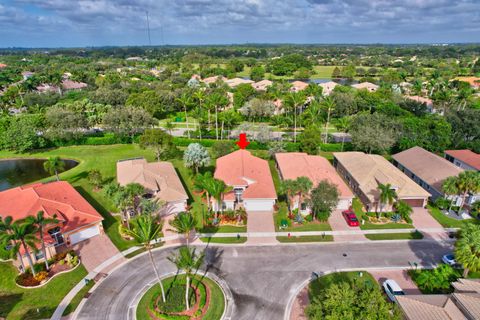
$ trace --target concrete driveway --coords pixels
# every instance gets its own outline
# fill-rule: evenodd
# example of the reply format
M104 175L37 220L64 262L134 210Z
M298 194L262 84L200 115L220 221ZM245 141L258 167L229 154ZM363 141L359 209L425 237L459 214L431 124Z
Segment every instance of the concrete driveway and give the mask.
M407 295L417 294L421 294L421 292L413 281L412 281L407 272L407 270L377 270L373 271L370 271L370 273L377 281L381 286L385 280L390 279L395 280Z
M443 228L430 214L427 209L423 208L413 208L413 212L411 215L414 227L418 229L439 229ZM443 231L437 232L423 232L425 238L429 239L442 240L448 239L448 233Z
M329 217L328 221L333 231L361 231L360 227L349 227L345 219L342 214L342 210L334 210ZM334 241L338 242L353 241L363 241L368 239L362 234L353 234L349 235L334 235Z
M206 269L225 281L232 292L233 311L230 318L235 320L252 319L260 320L283 319L288 302L296 293L299 287L310 277L312 272L322 272L350 268L364 270L370 268L388 267L407 268L409 261L414 261L421 265L430 265L438 262L445 251L451 250L451 245L439 242L427 241L412 241L410 242L378 243L340 243L297 245L255 246L211 246L206 249ZM147 255L143 254L129 261L114 271L98 285L79 312L78 319L108 319L123 320L132 319L135 298L155 277ZM161 275L176 271L173 264L166 259L174 249L170 248L154 251L154 256Z
M268 233L275 232L275 229L273 216L273 212L269 211L248 211L247 230L248 233L257 233L258 237L248 237L247 242L249 244L273 244L278 243L275 237L270 236L268 237L260 237L261 233Z
M80 242L72 246L73 250L79 255L82 262L85 267L89 272L94 270L98 266L110 258L119 253L118 249L115 246L108 237L106 234L102 234Z

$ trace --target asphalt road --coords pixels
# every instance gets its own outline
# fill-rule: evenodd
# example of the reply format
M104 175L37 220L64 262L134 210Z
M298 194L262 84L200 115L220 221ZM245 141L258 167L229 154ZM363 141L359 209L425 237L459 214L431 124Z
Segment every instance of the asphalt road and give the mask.
M267 320L282 319L289 299L301 283L310 277L312 272L321 272L352 268L357 269L379 267L408 267L410 262L415 262L421 265L431 265L439 262L442 255L451 250L451 246L446 243L422 241L410 241L412 242L353 243L313 245L286 245L255 247L208 247L206 253L206 269L227 282L234 299L232 319L263 319ZM118 268L97 287L78 314L78 319L133 319L128 315L136 295L155 278L147 255L143 255ZM161 274L166 274L175 271L175 267L165 258L175 249L165 249L154 252Z

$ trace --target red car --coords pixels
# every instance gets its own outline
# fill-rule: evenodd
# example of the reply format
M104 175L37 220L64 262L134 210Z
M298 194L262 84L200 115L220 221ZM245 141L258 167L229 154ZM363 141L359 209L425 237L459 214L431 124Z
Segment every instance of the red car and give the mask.
M345 210L347 211L343 211L342 214L344 217L348 225L352 227L355 227L359 226L359 222L356 216L353 211L349 210Z

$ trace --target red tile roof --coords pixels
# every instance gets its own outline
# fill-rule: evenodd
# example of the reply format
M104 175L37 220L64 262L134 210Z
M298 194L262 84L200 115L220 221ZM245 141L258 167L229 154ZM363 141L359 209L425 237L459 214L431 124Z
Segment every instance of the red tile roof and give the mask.
M2 63L0 63L0 68L4 68L8 66L7 65Z
M480 154L478 154L470 150L466 149L462 150L446 150L445 153L459 160L476 169L476 170L480 170Z
M334 167L330 164L328 160L320 156L314 156L303 153L297 153L278 153L275 155L277 163L283 179L295 179L302 176L307 177L312 181L314 186L317 186L320 181L325 180L337 186L337 188L340 194L340 198L347 198L349 199L353 198L353 193L337 173Z
M36 215L38 211L44 211L46 217L52 217L56 214L59 221L62 227L62 232L67 233L83 226L102 221L103 218L68 182L62 181L47 183L41 183L17 187L0 192L0 214L2 217L11 216L15 220L21 219L30 216Z
M277 195L275 189L268 162L260 158L253 156L248 150L238 150L227 155L217 159L214 177L223 181L230 186L245 186L247 187L243 194L243 199L276 199Z

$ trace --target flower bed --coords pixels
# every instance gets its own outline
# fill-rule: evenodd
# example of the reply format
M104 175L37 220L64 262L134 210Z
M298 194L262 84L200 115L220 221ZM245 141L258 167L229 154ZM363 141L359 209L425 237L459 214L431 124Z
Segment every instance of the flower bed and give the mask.
M51 279L57 275L63 273L68 272L76 268L80 263L78 256L72 251L58 254L52 259L49 262L50 269L47 271L44 263L43 262L35 264L34 266L36 273L34 277L32 273L30 269L29 269L24 273L18 275L16 279L16 283L19 287L26 288L33 288L45 285Z

